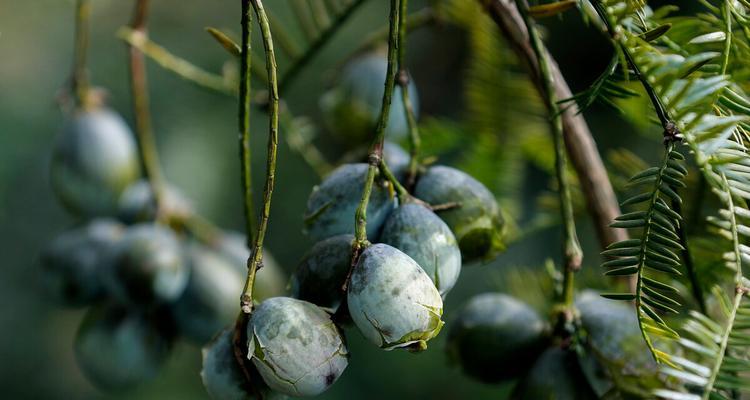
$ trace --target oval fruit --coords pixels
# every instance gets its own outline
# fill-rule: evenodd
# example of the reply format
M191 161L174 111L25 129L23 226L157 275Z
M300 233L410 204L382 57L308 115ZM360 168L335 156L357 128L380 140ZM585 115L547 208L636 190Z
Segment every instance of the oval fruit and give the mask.
M380 242L390 245L400 250L417 262L432 280L443 298L457 281L461 268L461 253L455 238L449 227L431 210L420 204L411 203L399 206L387 219L381 235Z
M126 389L153 378L157 373L169 354L172 342L170 335L163 333L167 330L157 325L155 320L143 314L128 311L123 308L109 305L104 305L90 310L79 328L74 345L75 358L84 375L96 386L103 390L114 391Z
M450 358L459 363L467 374L485 383L495 383L515 378L524 373L544 349L546 345L545 328L546 324L534 310L524 303L508 295L497 293L485 293L474 297L459 311L459 315L450 328L447 347Z
M510 398L517 400L535 400L544 399L567 400L592 400L597 398L582 373L575 354L572 350L554 347L546 350L536 361L532 367L516 386Z
M504 221L500 213L500 209L494 196L486 187L469 175L454 168L442 166L432 166L419 177L414 192L415 197L434 205L457 203L458 207L441 211L437 214L450 227L459 243L464 261L467 262L491 260L505 248L502 239Z
M352 273L347 292L348 308L354 323L366 338L383 349L406 348L410 350L419 351L426 349L428 341L439 333L443 325L441 318L443 310L443 302L437 289L422 268L406 254L391 246L384 244L373 244L363 251Z
M339 378L348 364L348 352L341 334L326 312L311 303L287 297L275 297L264 301L252 312L247 330L249 357L268 386L272 389L291 396L315 396L325 391Z
M56 194L69 211L85 217L115 215L118 200L121 193L128 185L137 180L140 174L140 167L137 147L131 131L120 116L106 108L105 109L79 110L66 121L55 143L51 163L51 183Z
M344 164L336 169L324 179L322 183L314 188L307 202L305 221L307 232L311 238L315 242L334 236L344 234L353 234L355 226L355 213L361 199L368 170L368 164ZM367 238L377 238L385 220L396 205L387 185L376 177L367 209Z
M313 303L332 313L336 313L344 298L343 286L351 266L353 235L345 234L325 239L315 244L307 253L292 276L290 285L292 297Z

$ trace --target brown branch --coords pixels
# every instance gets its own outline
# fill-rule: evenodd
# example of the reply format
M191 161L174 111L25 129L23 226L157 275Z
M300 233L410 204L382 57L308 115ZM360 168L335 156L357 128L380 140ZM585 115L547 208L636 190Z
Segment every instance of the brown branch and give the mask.
M627 232L622 229L610 228L608 224L621 214L613 188L608 177L594 140L585 119L571 106L562 115L566 148L579 178L582 190L585 195L589 211L594 221L600 243L603 248L614 242L627 239ZM540 92L544 96L538 61L529 40L529 36L519 12L513 0L479 0L500 29L521 60L526 64L534 82ZM553 58L549 56L551 73L554 77L553 86L556 98L565 99L573 97L571 91Z

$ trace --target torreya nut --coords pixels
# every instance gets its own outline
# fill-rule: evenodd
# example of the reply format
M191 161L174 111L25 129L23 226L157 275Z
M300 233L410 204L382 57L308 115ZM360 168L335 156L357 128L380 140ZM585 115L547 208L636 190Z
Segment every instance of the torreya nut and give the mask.
M438 290L424 271L413 259L394 247L384 244L376 244L370 246L363 251L352 273L347 292L348 308L354 323L367 339L384 349L405 348L415 351L420 351L426 349L428 341L439 333L443 325L441 318L443 310L443 302Z
M305 255L292 276L290 284L292 297L313 303L333 313L337 311L344 298L343 286L351 266L353 235L345 234L325 239L315 244Z
M458 318L449 328L447 350L450 359L460 364L465 373L485 383L496 383L516 378L526 371L546 346L545 323L533 309L524 303L508 295L497 293L485 293L474 297L460 310Z
M136 144L131 131L119 115L107 109L95 109L91 110L77 110L65 123L55 143L51 163L51 185L65 207L75 214L87 217L98 216L111 216L115 214L118 200L122 191L139 177L140 167Z
M321 99L320 103L326 125L335 136L347 143L355 142L362 143L368 138L377 122L381 112L384 90L384 82L387 72L387 59L383 51L375 51L356 58L346 65L336 86L327 92ZM385 133L387 138L400 139L406 136L408 132L408 122L402 99L401 88L397 85L392 96L388 122ZM417 89L412 79L408 88L410 99L417 119L419 109Z
M202 349L202 363L201 378L206 391L213 400L247 400L256 391L260 393L263 400L282 400L288 397L273 391L268 388L254 369L252 371L252 382L248 381L238 363L234 353L233 342L233 330L228 328L223 330L209 343Z
M64 232L54 239L41 253L42 279L47 293L56 300L68 306L81 306L88 305L102 297L104 291L100 278L102 269L106 269L109 261L109 254L123 235L124 227L116 221L108 219L97 219L86 225Z
M360 202L367 177L368 164L358 164L345 164L336 169L324 179L322 183L314 188L307 202L305 221L307 232L315 242L337 235L354 233L356 210ZM366 212L367 218L367 237L374 238L378 236L384 222L395 206L395 200L386 183L376 177Z
M554 347L548 349L539 357L531 368L519 382L511 395L512 400L534 400L545 399L568 400L592 400L597 398L582 373L575 354L572 350Z
M284 294L286 290L287 279L284 271L267 249L264 249L263 258L263 267L256 272L253 294L254 299L260 301L269 298L279 296ZM228 258L233 266L243 275L242 282L244 285L244 278L247 274L247 263L250 253L246 243L245 235L235 232L228 232L217 243L217 250L224 256Z
M439 211L438 214L450 227L459 243L464 262L483 261L489 261L505 248L502 238L504 222L494 195L481 183L469 175L454 168L442 166L433 166L420 176L414 191L416 197L433 205L456 203L458 207Z
M118 210L117 215L120 220L129 224L140 222L152 221L156 219L156 207L150 184L147 180L141 179L128 186L121 195L118 202ZM168 215L183 217L192 214L192 206L187 198L177 188L170 185L165 185L162 195L161 204L162 211Z
M112 305L104 305L90 309L79 328L74 345L75 358L80 368L89 381L102 390L117 391L130 388L154 377L168 356L172 343L172 338L168 331L157 324L156 319Z
M584 290L576 297L575 305L580 313L580 320L585 336L585 352L579 352L579 359L583 372L598 395L614 389L614 381L618 382L621 388L638 389L645 393L658 385L664 386L665 382L660 382L658 366L649 352L639 329L635 310L625 302L606 299L593 290ZM618 375L613 379L612 374Z
M340 376L348 364L348 351L341 333L325 311L311 303L287 297L274 297L262 302L251 315L247 330L249 357L267 385L273 390L292 396L315 396L327 390Z
M185 259L181 245L172 231L157 224L144 223L135 225L128 229L113 251L111 263L103 278L106 288L118 302L125 304L152 305L172 302L181 295L187 284L190 271Z
M213 250L197 243L191 243L187 248L186 252L191 271L187 286L178 300L174 302L171 308L177 328L181 334L197 343L202 344L207 342L219 331L235 319L239 310L239 301L246 275L232 263L232 260Z
M386 221L379 241L400 250L417 262L432 280L443 298L457 281L461 268L461 254L455 238L449 227L433 212L422 204L408 203L397 208Z

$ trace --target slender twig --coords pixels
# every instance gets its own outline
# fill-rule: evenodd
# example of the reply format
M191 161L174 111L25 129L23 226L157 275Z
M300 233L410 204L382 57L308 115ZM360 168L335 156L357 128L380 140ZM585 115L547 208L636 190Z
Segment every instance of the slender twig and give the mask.
M145 176L150 185L157 214L157 218L161 218L161 209L163 189L163 179L158 157L154 135L152 130L147 80L144 54L136 47L130 45L130 69L131 87L137 138ZM137 0L131 26L132 30L138 35L147 36L147 30L146 26L149 2L148 0Z
M155 43L144 35L127 27L122 27L117 31L117 36L146 55L162 67L173 72L177 75L202 87L219 92L236 95L236 84L229 82L222 76L206 71L187 61L174 55L161 46Z
M243 0L242 4L240 73L238 122L239 132L239 152L241 168L241 179L242 183L246 242L247 247L251 248L254 240L253 235L255 231L256 223L253 201L251 165L250 132L250 111L252 99L251 88L252 51L251 44L251 19L250 0ZM248 270L250 266L250 260L248 260Z
M618 202L595 142L584 117L572 107L565 110L562 115L566 145L571 162L576 172L587 203L588 209L594 223L601 248L605 249L609 244L627 239L627 230L609 227L610 223L621 214ZM541 84L538 59L530 44L529 35L522 18L513 0L478 0L499 28L521 61L525 63L536 86L542 97L546 97ZM572 98L573 94L553 58L549 58L550 72L554 78L553 87L556 99ZM635 284L635 279L630 279L631 286Z
M267 151L266 175L262 207L249 263L248 273L240 304L244 313L250 313L252 309L254 284L256 271L262 267L263 253L262 249L270 215L271 200L274 188L277 157L278 141L279 107L279 97L276 60L269 21L261 0L252 0L252 4L260 26L266 58L266 65L269 81L268 89L269 95L269 133ZM244 52L250 50L243 47ZM246 101L248 108L250 101Z
M351 275L359 257L361 251L369 245L366 228L367 222L366 212L378 168L393 183L396 190L404 189L393 176L382 159L385 130L388 120L392 97L395 86L397 61L397 57L400 4L400 0L390 0L389 33L387 60L387 68L384 87L384 91L379 118L377 123L374 137L368 155L368 167L361 199L355 213L355 239L353 243L352 255L350 268L341 290L346 291Z
M406 32L407 34L420 28L439 22L441 17L432 7L425 7L408 15L405 25ZM388 39L389 30L389 26L384 26L369 34L358 46L356 51L353 53L358 53L379 45L384 41Z
M322 48L355 12L355 11L368 0L355 0L354 2L346 6L343 12L336 16L327 29L323 30L311 43L307 49L300 57L296 59L292 65L283 75L280 82L280 93L285 93L289 85L293 82L296 77Z
M399 8L400 0L390 0L390 31L388 45L387 67L384 91L379 120L377 124L374 138L370 148L368 159L369 166L362 196L355 215L355 246L362 247L367 243L366 224L366 212L375 176L382 157L383 146L385 129L387 125L395 81L397 58L399 17L400 12Z
M417 169L419 164L419 152L421 145L421 140L418 126L416 120L413 106L409 94L409 89L410 77L406 65L406 47L408 11L408 0L401 0L400 11L398 41L398 78L397 82L401 89L401 97L408 124L410 143L410 160L408 166L406 178L406 184L410 189L414 185L417 173Z
M87 52L89 41L89 22L91 11L90 0L78 0L76 5L75 24L74 60L72 69L71 80L71 88L78 106L85 108L88 104L88 98L89 84L86 67Z
M563 255L564 257L563 304L568 307L572 306L574 291L574 274L580 269L583 255L577 236L572 203L570 195L570 185L566 170L567 161L564 143L562 119L558 109L557 102L552 85L553 78L548 61L548 56L545 51L534 21L528 14L528 5L526 0L516 0L516 4L524 19L531 40L531 44L538 60L544 91L547 95L545 99L551 116L551 123L555 152L555 166L559 189L558 188L561 217L563 225L564 243Z

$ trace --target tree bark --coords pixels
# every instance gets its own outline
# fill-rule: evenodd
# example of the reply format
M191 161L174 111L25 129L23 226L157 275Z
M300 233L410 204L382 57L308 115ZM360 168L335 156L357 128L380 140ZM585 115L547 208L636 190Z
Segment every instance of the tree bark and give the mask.
M593 220L602 250L609 244L629 238L626 230L608 227L610 223L621 213L616 196L589 128L582 114L577 114L577 107L569 107L562 115L566 148L577 175L587 203L588 210ZM491 16L521 60L525 63L538 90L546 97L541 81L538 61L531 46L528 33L522 18L513 0L479 0L487 12ZM553 87L555 99L565 99L573 96L553 57L549 57L551 72L554 78Z

